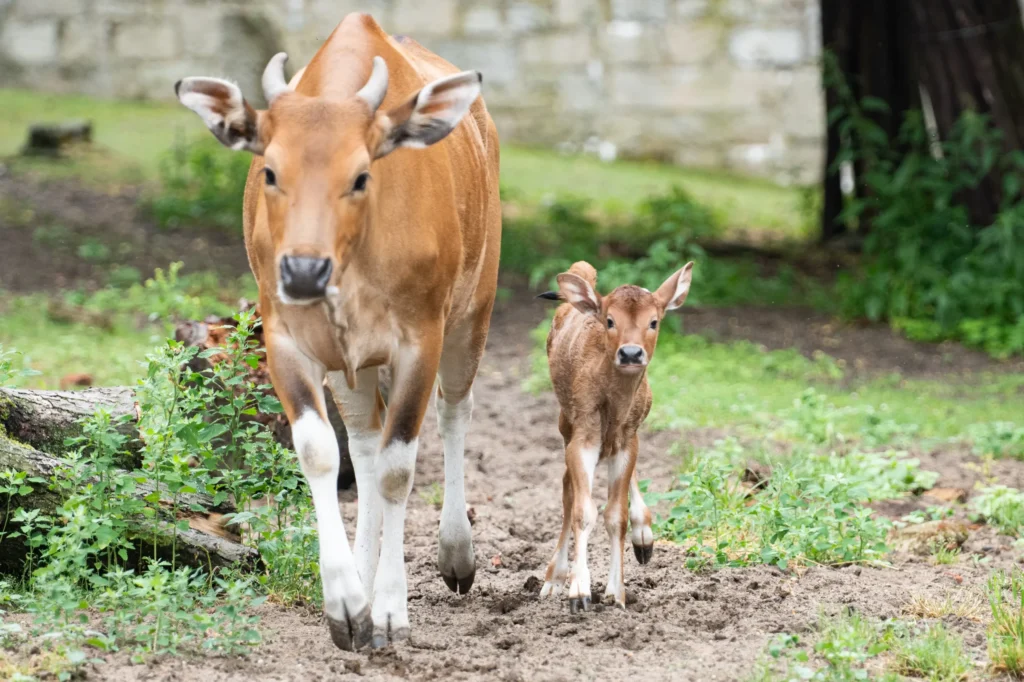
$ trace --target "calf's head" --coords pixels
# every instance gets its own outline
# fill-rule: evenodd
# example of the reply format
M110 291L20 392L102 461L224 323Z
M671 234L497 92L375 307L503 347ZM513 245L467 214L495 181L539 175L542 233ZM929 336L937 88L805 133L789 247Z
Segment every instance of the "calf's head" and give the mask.
M595 316L605 328L608 362L623 374L637 374L643 372L653 357L662 320L667 311L682 307L690 288L693 262L689 263L674 273L653 293L638 286L622 285L604 297L598 294L590 281L572 272L560 274L558 280L561 297L582 313Z
M255 110L244 98L238 86L226 80L201 77L184 78L174 86L181 103L198 114L217 139L230 148L265 156L262 181L277 273L279 299L286 303L308 303L322 298L338 281L356 244L372 225L372 208L377 201L372 162L401 147L422 148L442 140L456 127L480 92L481 74L471 70L436 80L414 94L401 105L386 111L378 111L388 89L388 68L382 57L375 57L366 85L351 97L306 96L293 91L284 78L285 53L272 57L263 75L263 88L268 110Z

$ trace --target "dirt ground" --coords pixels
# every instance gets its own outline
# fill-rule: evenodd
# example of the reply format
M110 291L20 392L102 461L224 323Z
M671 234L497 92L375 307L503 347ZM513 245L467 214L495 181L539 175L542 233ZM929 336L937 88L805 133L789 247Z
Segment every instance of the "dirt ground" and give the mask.
M943 597L977 590L993 567L1014 562L1007 541L984 529L972 535L972 550L988 556L989 563L934 566L912 556L895 556L893 568L812 568L799 577L766 567L697 574L686 570L680 548L658 543L652 563L643 568L627 555L628 609L624 612L598 607L592 612L571 616L565 601L538 598L544 570L552 552L560 521L561 440L557 431L553 396L524 394L519 385L528 372L529 331L544 314L543 308L513 304L496 313L489 350L476 387L476 411L467 442L467 497L476 514L473 532L478 566L477 580L468 596L454 596L435 571L439 511L418 493L443 478L442 453L432 413L426 420L406 529L406 545L412 637L409 642L378 652L347 653L334 649L320 614L268 605L261 608L264 643L246 658L158 658L143 666L115 659L90 671L88 679L166 681L322 680L360 677L373 680L442 679L475 680L621 680L638 674L647 680L744 680L774 633L808 633L820 616L849 608L877 618L899 617L912 596ZM705 446L718 435L708 429L690 432L647 434L642 438L641 473L657 489L666 489L679 462L668 453L670 442L680 438ZM938 486L969 487L977 474L963 465L970 453L951 448L921 454L925 468L942 473ZM608 566L608 537L598 529L593 536L590 552L595 595L601 593ZM974 659L983 657L985 628L977 621L949 617L946 624L962 635ZM1001 462L1004 483L1017 486L1024 478L1024 466ZM355 497L349 493L342 502L350 535L355 524ZM923 497L889 511L897 516L928 505ZM603 471L597 477L598 499L603 499Z

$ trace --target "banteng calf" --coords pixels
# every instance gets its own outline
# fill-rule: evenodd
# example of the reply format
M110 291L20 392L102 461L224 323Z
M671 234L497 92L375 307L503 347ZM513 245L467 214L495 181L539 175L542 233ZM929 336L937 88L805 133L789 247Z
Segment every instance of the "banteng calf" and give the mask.
M560 290L541 297L566 301L557 309L546 344L550 373L560 407L559 428L565 443L566 470L563 479L563 523L555 554L548 567L541 597L560 593L566 577L570 578L570 612L589 608L591 598L587 551L588 538L597 518L597 507L591 495L595 469L599 461L607 461L609 493L604 518L611 545L610 571L604 596L605 602L625 608L623 560L627 515L631 526L631 539L638 562L646 565L653 553L651 514L641 498L635 467L639 448L637 431L651 409L652 397L645 371L654 354L660 324L665 312L682 306L690 287L692 262L673 274L653 293L637 286L623 285L602 298L596 291L596 270L586 262L578 262L557 278ZM568 562L570 529L577 542L572 573Z

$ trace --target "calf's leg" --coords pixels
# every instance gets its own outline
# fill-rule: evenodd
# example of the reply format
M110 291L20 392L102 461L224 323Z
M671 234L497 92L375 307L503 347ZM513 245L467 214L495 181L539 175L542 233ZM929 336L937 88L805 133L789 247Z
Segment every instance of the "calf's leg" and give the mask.
M638 476L634 467L631 477L629 507L629 513L631 533L631 540L636 560L642 565L649 563L653 555L654 543L653 532L651 527L652 519L651 512L644 502L638 483Z
M588 540L597 518L597 507L591 496L594 475L600 452L600 444L594 445L578 439L574 439L567 450L567 465L573 493L572 518L572 528L576 541L574 562L570 575L569 602L570 612L575 613L581 609L588 610L591 602L590 575L587 560Z

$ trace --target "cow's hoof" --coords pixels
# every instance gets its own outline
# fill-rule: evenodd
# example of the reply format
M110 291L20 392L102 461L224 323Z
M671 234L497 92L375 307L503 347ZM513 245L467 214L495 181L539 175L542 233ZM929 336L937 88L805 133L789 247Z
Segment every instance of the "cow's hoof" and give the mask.
M643 565L647 564L652 560L654 545L638 545L634 544L633 547L634 554L639 564Z
M442 573L442 578L449 589L456 594L467 594L475 580L475 568L468 575L462 578L458 578L453 575L449 576Z
M326 618L333 643L340 649L348 651L354 651L367 645L370 641L373 627L368 605L361 613L346 620L337 620L328 615Z

